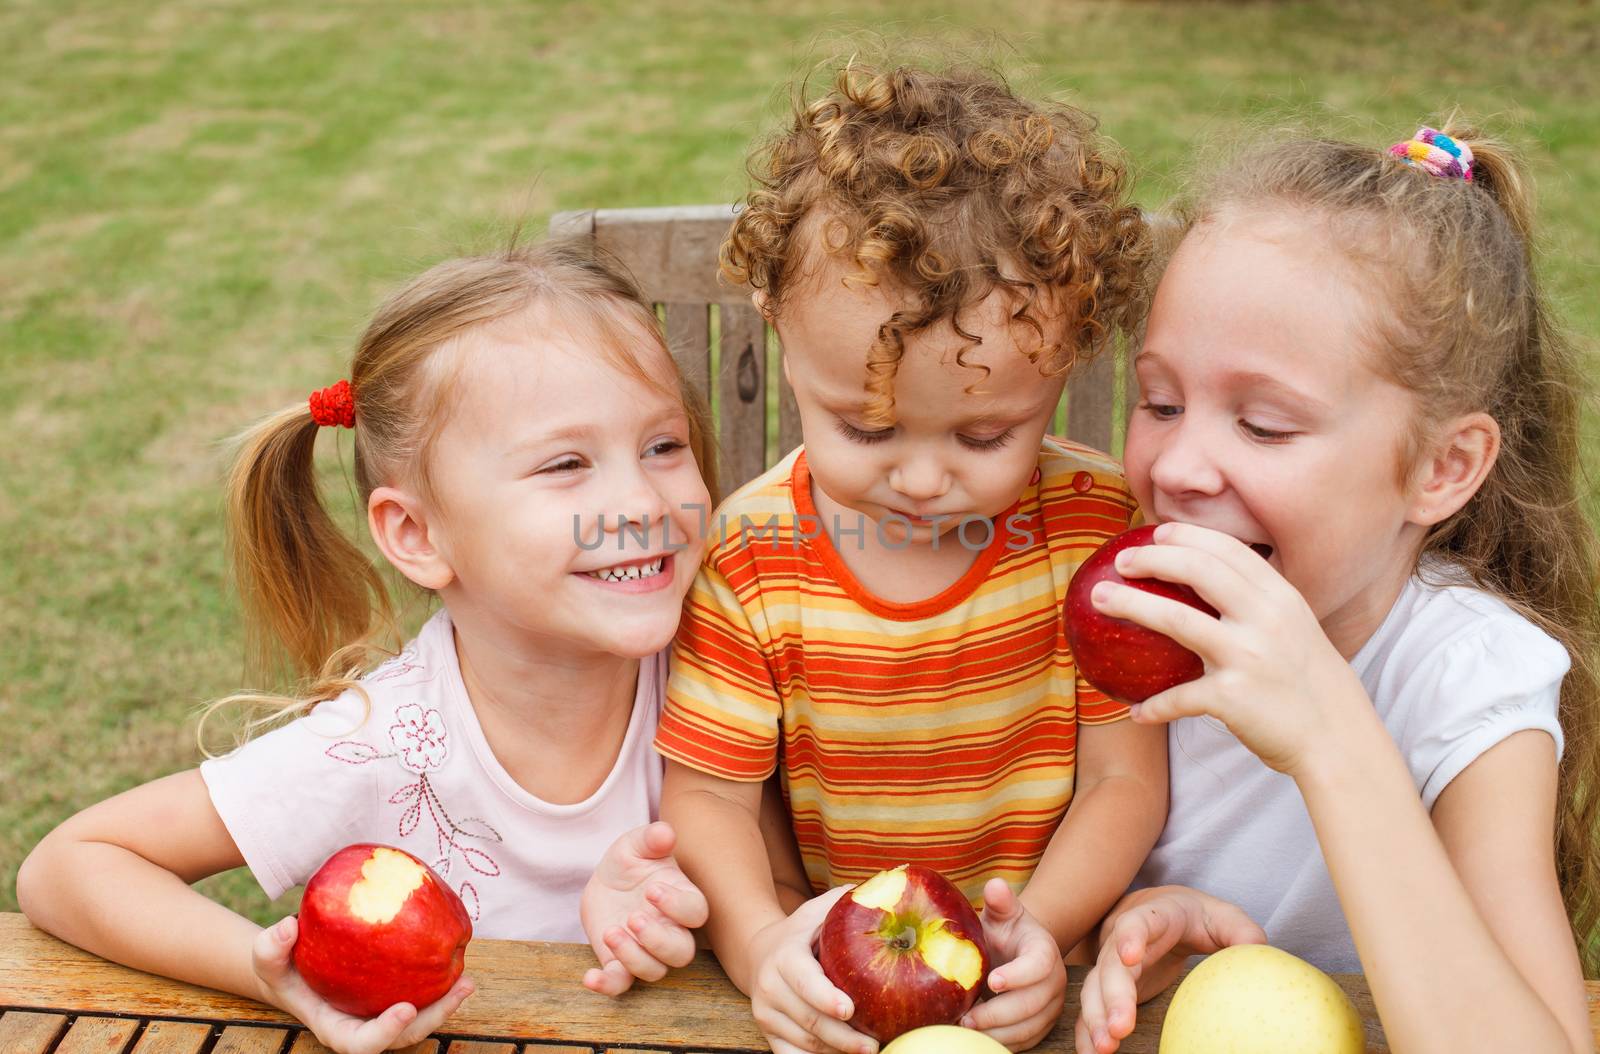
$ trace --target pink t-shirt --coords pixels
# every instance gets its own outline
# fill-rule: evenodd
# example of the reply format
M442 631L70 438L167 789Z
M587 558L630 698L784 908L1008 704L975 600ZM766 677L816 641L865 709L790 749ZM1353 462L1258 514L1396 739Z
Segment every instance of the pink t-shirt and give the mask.
M642 661L630 724L612 771L591 798L576 804L549 804L521 788L498 763L485 739L461 679L449 616L441 609L400 653L362 679L372 708L353 690L317 706L311 713L200 766L213 803L264 892L272 899L305 882L331 853L352 843L373 841L403 848L427 863L460 894L474 921L474 935L498 938L584 942L578 911L581 892L605 850L621 833L657 818L663 765L652 746L665 679L666 651Z

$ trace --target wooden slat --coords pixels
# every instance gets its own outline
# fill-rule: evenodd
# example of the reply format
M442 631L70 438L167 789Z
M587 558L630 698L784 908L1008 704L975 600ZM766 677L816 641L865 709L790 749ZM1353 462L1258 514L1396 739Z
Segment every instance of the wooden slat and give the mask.
M730 288L719 281L717 255L735 214L732 205L716 205L582 211L555 214L549 228L555 234L592 234L596 243L624 261L649 300L664 303L712 303L729 299Z
M517 1054L517 1048L515 1044L508 1043L472 1040L455 1040L450 1042L446 1054Z
M530 1044L522 1048L522 1054L595 1054L594 1048L587 1046Z
M765 470L766 357L764 320L752 304L744 302L719 304L720 330L719 340L720 362L718 421L723 487L728 493Z
M53 1054L119 1054L126 1050L138 1028L138 1021L126 1018L98 1017L82 1016L73 1022L66 1036L56 1048Z
M668 344L685 378L702 395L709 407L711 398L710 379L710 349L709 306L704 303L667 303L665 328Z
M781 369L781 348L778 371L779 395L778 445L773 459L774 463L802 442L799 413L793 390Z
M288 1031L284 1029L234 1025L225 1027L211 1054L279 1054L287 1043Z
M198 1054L212 1035L212 1026L197 1023L156 1020L148 1024L135 1047L132 1054Z
M0 1016L0 1050L8 1054L45 1054L67 1024L66 1015L13 1011Z
M1108 349L1085 364L1076 365L1070 374L1068 383L1067 434L1069 439L1107 453L1112 447L1114 406L1115 358Z
M332 1054L331 1050L319 1042L310 1031L302 1031L297 1033L289 1049L289 1054ZM396 1051L391 1054L438 1054L440 1044L438 1040L430 1038Z

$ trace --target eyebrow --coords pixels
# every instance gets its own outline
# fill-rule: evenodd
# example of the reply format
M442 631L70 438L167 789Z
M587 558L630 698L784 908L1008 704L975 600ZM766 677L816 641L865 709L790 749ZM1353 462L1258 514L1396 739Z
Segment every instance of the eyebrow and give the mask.
M1230 371L1224 375L1224 381L1231 387L1247 386L1267 389L1271 393L1299 404L1313 413L1328 414L1333 410L1327 402L1287 383L1275 376L1258 371ZM1147 361L1155 368L1167 368L1167 363L1157 352L1141 351L1135 358L1135 369L1140 362Z

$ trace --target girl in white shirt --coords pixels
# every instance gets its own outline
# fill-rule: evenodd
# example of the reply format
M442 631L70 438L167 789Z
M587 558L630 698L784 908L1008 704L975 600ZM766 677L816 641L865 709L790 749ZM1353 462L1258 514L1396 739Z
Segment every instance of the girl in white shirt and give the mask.
M1398 1052L1485 1050L1591 1051L1579 953L1595 968L1600 823L1595 538L1578 498L1579 357L1552 325L1532 272L1524 176L1499 145L1463 129L1427 130L1387 151L1322 140L1277 141L1240 158L1199 196L1160 282L1136 364L1141 396L1125 442L1126 476L1157 531L1154 544L1120 553L1118 571L1190 584L1220 615L1109 582L1096 587L1095 606L1172 636L1204 659L1204 676L1133 706L1134 721L1169 723L1172 811L1138 885L1102 923L1097 964L1083 986L1077 1049L1107 1054L1132 1030L1136 1004L1170 984L1188 955L1268 939L1329 970L1364 970L1391 1048Z
M662 340L653 310L622 272L581 243L557 243L438 264L396 294L374 316L355 353L349 378L275 414L246 435L230 480L229 522L235 569L251 630L305 680L293 697L240 696L295 720L228 755L101 802L64 822L32 851L17 878L20 906L39 927L117 962L273 1003L303 1022L339 1052L371 1052L414 1043L435 1029L473 989L467 977L431 1007L398 1004L370 1021L344 1016L309 990L292 968L295 919L262 929L189 888L200 877L247 864L271 898L305 881L332 852L357 841L395 844L430 864L461 897L480 936L590 941L601 962L583 982L609 994L689 961L706 901L673 863L671 829L656 821L663 762L651 749L668 647L697 564L708 494L705 420ZM442 610L397 654L373 643L393 639L394 613L382 576L323 508L313 448L320 429L353 428L354 470L373 544L409 582L438 598Z

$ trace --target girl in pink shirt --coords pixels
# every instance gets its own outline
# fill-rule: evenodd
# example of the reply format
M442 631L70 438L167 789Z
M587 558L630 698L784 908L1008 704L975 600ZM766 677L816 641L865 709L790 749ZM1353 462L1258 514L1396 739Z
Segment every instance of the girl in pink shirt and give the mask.
M672 860L673 831L656 821L662 766L652 749L666 656L698 560L708 494L704 417L663 342L652 310L631 282L584 244L555 243L439 264L379 308L343 381L267 418L246 435L229 481L229 518L236 577L260 655L286 658L303 681L293 697L237 696L290 721L226 756L121 794L71 817L35 847L18 874L18 899L33 923L75 944L130 966L266 1001L295 1016L338 1052L372 1052L413 1043L435 1030L473 990L466 977L433 1006L395 1005L371 1021L344 1016L310 991L292 968L295 918L262 929L190 888L198 878L247 864L270 898L306 881L332 852L356 841L396 845L429 863L461 897L480 936L591 942L600 961L583 983L610 995L688 961L707 905ZM353 428L354 470L373 544L395 570L442 605L413 640L394 652L396 615L381 573L335 524L322 502L313 446L326 426Z

